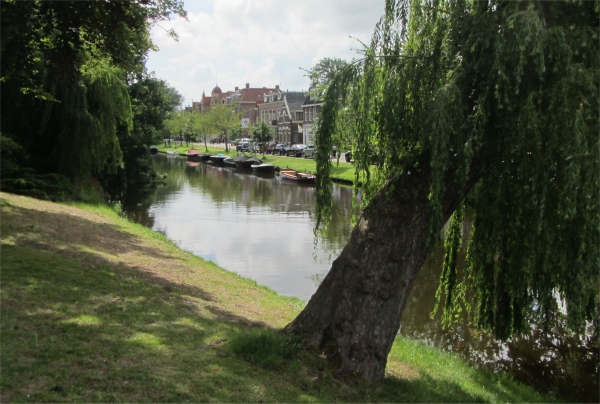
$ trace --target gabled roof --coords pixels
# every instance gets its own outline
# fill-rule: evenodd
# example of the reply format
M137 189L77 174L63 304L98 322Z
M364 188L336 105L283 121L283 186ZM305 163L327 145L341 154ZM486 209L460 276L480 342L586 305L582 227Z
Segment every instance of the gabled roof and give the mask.
M304 103L303 101L303 106L314 105L322 105L323 103L323 101L321 100L317 100L315 95L311 95L311 91L314 89L311 89L305 96Z
M263 103L263 101L265 94L271 94L276 93L281 94L281 90L278 88L269 88L265 87L261 88L250 88L248 83L246 87L239 89L236 86L236 91L230 91L224 92L217 86L212 90L212 94L207 97L203 91L201 104L205 108L210 108L212 104L217 102L221 104L224 100L226 104L237 103L253 104L256 105ZM213 93L216 97L211 97Z
M287 92L285 94L288 106L291 112L292 111L298 110L302 109L302 106L305 100L306 96L307 95L303 92Z
M265 87L261 88L243 88L238 90L239 98L236 100L241 103L249 103L247 102L255 103L262 102L264 95L273 92L279 92L280 90L273 88L268 88Z

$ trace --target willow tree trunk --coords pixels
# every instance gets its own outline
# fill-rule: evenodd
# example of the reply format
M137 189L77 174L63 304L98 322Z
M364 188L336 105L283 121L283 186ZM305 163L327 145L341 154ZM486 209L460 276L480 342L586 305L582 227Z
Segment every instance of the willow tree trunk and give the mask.
M383 380L388 355L399 328L400 320L414 279L431 250L427 243L428 235L428 214L429 172L411 173L387 184L372 200L361 216L340 256L334 261L328 274L303 311L283 330L302 336L309 346L316 347L338 366L342 373L357 374L369 380ZM458 202L453 192L448 192L444 202L444 222L448 219Z

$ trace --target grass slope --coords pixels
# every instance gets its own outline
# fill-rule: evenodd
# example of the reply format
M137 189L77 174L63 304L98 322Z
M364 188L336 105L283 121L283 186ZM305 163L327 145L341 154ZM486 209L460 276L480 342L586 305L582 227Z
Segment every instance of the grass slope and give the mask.
M455 358L414 342L398 339L390 355L389 376L383 383L369 384L356 379L335 377L327 362L316 353L303 349L297 339L276 332L302 310L303 301L284 297L179 249L161 235L126 221L107 208L88 206L66 206L0 192L2 244L1 251L1 357L0 402L333 402L521 402L550 400L504 377L479 372Z

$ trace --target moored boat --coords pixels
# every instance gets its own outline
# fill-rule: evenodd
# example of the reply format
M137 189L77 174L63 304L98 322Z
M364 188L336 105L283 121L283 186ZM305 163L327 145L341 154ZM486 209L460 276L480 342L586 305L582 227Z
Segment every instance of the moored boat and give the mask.
M301 172L295 170L289 169L280 169L280 175L282 179L294 181L300 183L314 183L316 177L314 174Z
M253 164L255 165L251 165L251 169L255 172L262 173L274 173L276 167L272 164Z
M193 161L198 161L199 157L199 151L195 149L190 149L186 154L188 160Z
M259 165L263 162L261 160L253 156L249 157L243 154L237 156L233 159L235 162L236 166L238 169L242 169L251 170L251 166L254 165Z
M236 167L236 164L233 158L229 157L228 157L223 160L224 165L235 167Z
M210 161L215 164L218 165L222 165L225 159L230 157L222 154L217 154L219 155L211 155L210 157Z

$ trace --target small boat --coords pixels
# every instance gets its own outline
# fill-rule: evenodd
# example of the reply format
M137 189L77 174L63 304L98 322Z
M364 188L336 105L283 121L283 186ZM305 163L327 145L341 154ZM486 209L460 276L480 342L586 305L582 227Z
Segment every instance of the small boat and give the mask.
M204 161L205 162L210 160L210 156L212 155L209 154L199 154L199 159L200 161Z
M195 149L190 149L186 154L188 160L193 161L198 161L199 159L199 151Z
M242 154L237 156L232 160L234 160L238 169L242 169L251 170L251 166L254 165L259 165L263 162L261 160L253 156L252 157L248 157Z
M290 169L280 169L280 175L282 179L294 181L300 183L314 183L316 178L315 174L305 173Z
M224 165L235 167L236 167L236 164L233 158L229 157L228 157L223 160Z
M255 172L264 173L274 173L276 167L272 164L253 164L255 165L251 165L251 169Z
M210 157L210 161L215 164L218 165L223 165L224 160L229 157L220 153L221 154L215 155L211 155Z
M158 149L154 147L150 148L150 153L153 157L154 156L158 154Z
M178 153L174 151L167 151L166 153L167 157L177 157L178 155Z

